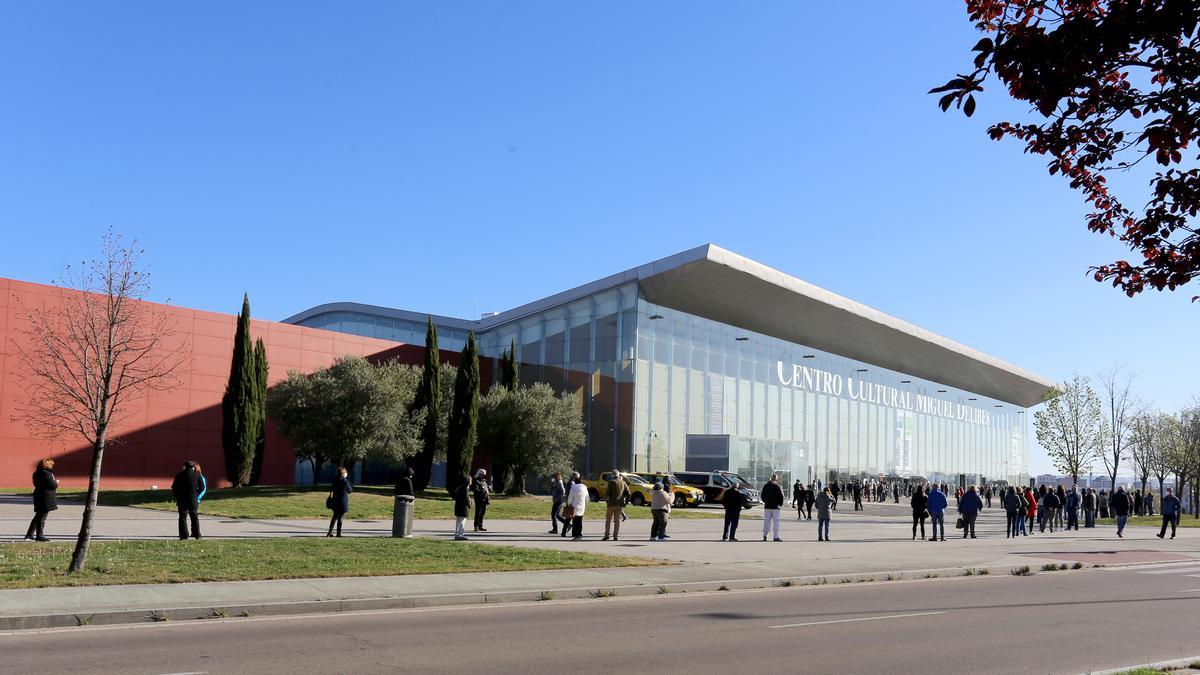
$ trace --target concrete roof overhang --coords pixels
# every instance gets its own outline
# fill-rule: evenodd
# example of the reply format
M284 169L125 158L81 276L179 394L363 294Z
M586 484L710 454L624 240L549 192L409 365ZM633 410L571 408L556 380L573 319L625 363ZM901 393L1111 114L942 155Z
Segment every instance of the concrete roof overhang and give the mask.
M761 264L710 244L639 268L639 283L647 301L738 327L951 386L1024 407L1036 405L1055 382Z
M483 331L628 283L637 282L647 301L730 325L979 394L1024 407L1036 405L1053 385L1053 381L709 243L479 320L433 316L438 324ZM425 313L344 302L320 305L283 320L293 324L315 315L332 311L357 311L424 322Z

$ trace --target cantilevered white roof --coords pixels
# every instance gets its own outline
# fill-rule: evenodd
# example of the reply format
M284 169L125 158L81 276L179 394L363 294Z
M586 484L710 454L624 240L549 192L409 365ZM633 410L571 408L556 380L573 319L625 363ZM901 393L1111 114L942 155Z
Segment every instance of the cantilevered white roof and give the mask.
M1025 407L1039 403L1053 381L709 243L477 321L451 320L445 322L481 331L617 286L637 281L647 301L731 325ZM350 303L333 303L316 307L284 320L293 323L327 311L358 311L424 320L423 314Z

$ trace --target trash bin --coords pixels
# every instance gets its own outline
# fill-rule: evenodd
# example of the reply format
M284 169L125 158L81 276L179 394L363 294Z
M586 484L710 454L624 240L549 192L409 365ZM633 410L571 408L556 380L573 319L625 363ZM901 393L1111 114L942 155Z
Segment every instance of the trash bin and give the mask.
M413 515L415 500L413 496L405 495L396 495L394 505L392 531L392 537L413 538Z

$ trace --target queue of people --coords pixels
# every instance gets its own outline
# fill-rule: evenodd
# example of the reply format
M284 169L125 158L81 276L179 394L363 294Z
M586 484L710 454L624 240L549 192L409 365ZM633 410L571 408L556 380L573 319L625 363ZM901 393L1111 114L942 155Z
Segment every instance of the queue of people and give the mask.
M996 495L1005 513L1005 538L1080 528L1081 514L1084 528L1095 528L1097 518L1114 518L1117 537L1123 537L1130 515L1154 514L1153 494L1118 487L1114 492L1074 486L1041 487L1008 487ZM817 541L830 541L830 524L841 494L852 494L856 511L864 508L863 502L880 501L890 490L895 501L903 490L912 512L911 540L945 541L945 513L949 507L946 484L906 485L879 483L803 483L797 479L791 490L791 506L797 510L797 520L811 520L816 506ZM560 472L550 476L550 533L580 541L590 493L577 471L565 483ZM198 462L188 460L174 478L171 488L178 513L178 533L180 540L201 539L199 509L207 491L207 481ZM492 492L486 469L479 469L452 491L455 521L454 540L466 540L465 519L474 515L474 532L486 532L485 519ZM24 540L46 542L44 531L48 514L57 509L58 480L54 474L54 459L43 458L32 475L34 512ZM991 504L992 488L970 485L955 490L957 523L963 538L975 538L979 514ZM604 540L618 541L631 491L620 471L612 471L607 481ZM346 466L336 468L325 505L332 513L326 537L342 537L343 516L349 511L353 489ZM777 473L759 490L763 508L762 540L782 543L780 514L786 497ZM668 526L674 499L668 475L654 481L649 502L651 518L650 540L669 541ZM737 490L726 489L719 500L724 512L721 541L735 542L744 502ZM1158 538L1175 537L1182 508L1179 498L1167 487L1159 509L1162 520ZM395 493L413 496L411 468L403 470L397 484Z

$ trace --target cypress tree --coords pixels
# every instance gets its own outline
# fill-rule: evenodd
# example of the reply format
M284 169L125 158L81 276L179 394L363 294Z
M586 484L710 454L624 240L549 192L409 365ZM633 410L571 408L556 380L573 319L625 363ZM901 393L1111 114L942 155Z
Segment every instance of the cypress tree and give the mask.
M515 338L510 345L510 349L502 356L501 365L501 376L500 381L501 385L511 390L517 386L518 382L518 372L517 363L515 359Z
M427 330L421 382L413 402L413 409L426 409L426 417L421 433L423 444L422 452L408 460L408 464L414 470L413 482L415 490L424 490L428 485L438 446L438 418L440 413L441 397L438 342L436 328L430 315L427 319Z
M467 344L463 348L454 388L454 399L449 420L447 444L446 487L449 492L459 484L468 478L473 458L476 441L480 383L478 353L475 335L472 330L468 336Z
M248 483L253 465L255 451L261 426L261 409L256 416L254 409L255 391L257 382L250 333L250 310L248 295L244 295L242 310L238 317L234 340L230 376L222 401L223 426L222 439L227 478L234 487L241 487Z
M254 358L255 384L255 415L257 419L258 431L255 447L253 465L250 478L250 485L256 485L260 482L265 448L265 437L266 399L268 387L268 376L269 366L265 351L264 341L260 338L255 341Z
M515 338L510 345L510 349L502 353L500 359L500 373L499 386L511 391L515 389L518 383L517 364L515 357ZM495 491L500 492L507 492L509 486L515 477L513 467L506 463L496 458L497 453L495 448L490 448L492 452L492 469Z

